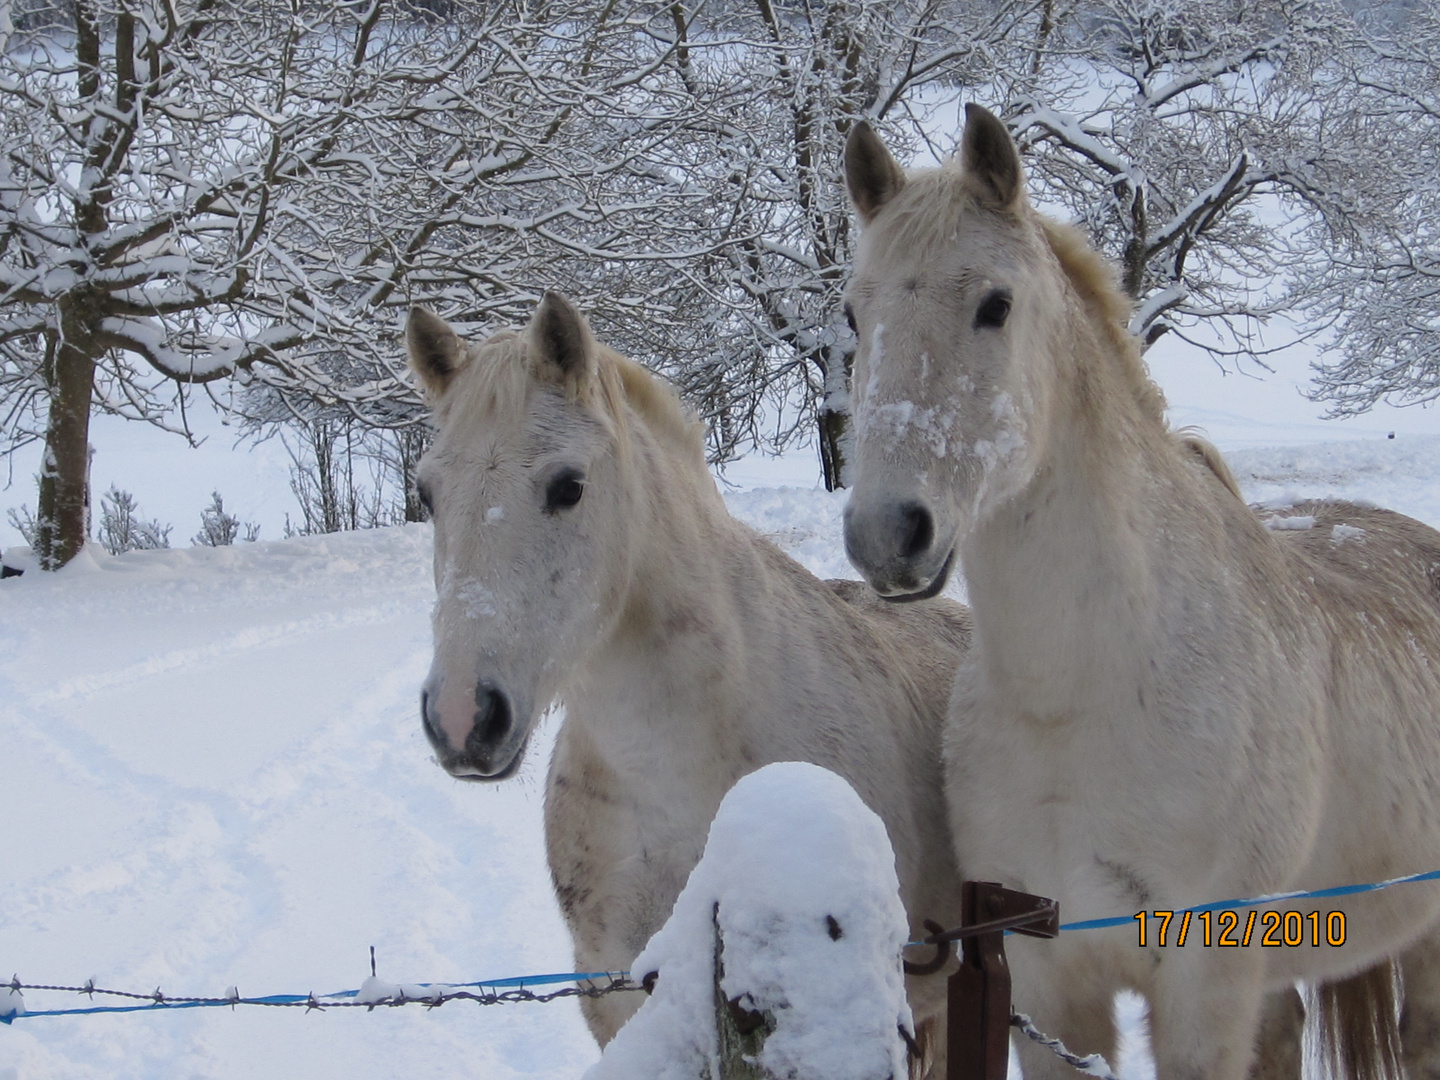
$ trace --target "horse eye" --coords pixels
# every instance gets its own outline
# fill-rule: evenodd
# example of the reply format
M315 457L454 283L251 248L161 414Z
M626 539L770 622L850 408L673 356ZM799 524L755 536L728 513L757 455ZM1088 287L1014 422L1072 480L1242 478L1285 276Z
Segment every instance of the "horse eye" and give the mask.
M979 306L975 318L975 327L999 328L1004 325L1011 309L1011 296L1007 290L998 289L991 292Z
M858 334L857 326L852 306L847 302L844 306L843 310L846 321L852 333Z
M575 470L568 469L561 472L551 479L546 488L546 511L551 513L575 506L581 500L584 490L583 474Z

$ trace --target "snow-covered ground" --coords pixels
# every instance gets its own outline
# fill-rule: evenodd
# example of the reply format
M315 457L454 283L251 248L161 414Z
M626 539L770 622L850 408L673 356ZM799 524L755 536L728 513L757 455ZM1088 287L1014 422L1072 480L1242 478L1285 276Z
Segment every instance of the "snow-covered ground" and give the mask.
M416 720L417 688L429 661L429 528L424 526L209 550L176 550L83 561L55 577L8 579L0 596L0 815L0 965L23 980L195 995L328 992L359 987L375 945L380 976L397 982L450 981L571 969L567 938L548 888L540 826L540 753L522 777L497 787L462 786L433 764ZM8 1080L215 1077L574 1077L596 1054L573 1004L468 1007L455 1003L430 1013L418 1007L324 1013L254 1008L72 1018L24 1017L0 1031L0 1076ZM29 1008L74 1006L73 996L30 994Z

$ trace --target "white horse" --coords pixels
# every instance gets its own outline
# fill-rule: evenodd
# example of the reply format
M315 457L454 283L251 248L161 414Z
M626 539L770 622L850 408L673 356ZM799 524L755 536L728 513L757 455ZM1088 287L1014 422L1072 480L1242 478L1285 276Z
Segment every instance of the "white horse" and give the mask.
M858 126L846 149L847 184L863 228L847 296L859 343L855 366L856 482L845 521L847 552L875 589L893 599L934 594L955 565L964 571L975 621L975 640L957 678L945 745L953 832L968 875L1060 899L1065 921L1184 907L1206 901L1370 881L1440 867L1440 533L1390 511L1320 501L1277 512L1248 509L1214 448L1167 430L1162 401L1125 326L1130 308L1108 268L1075 231L1039 216L1026 201L1017 149L999 120L970 106L959 162L906 174L868 127ZM1251 1061L1263 993L1301 981L1324 985L1322 1033L1344 1076L1393 1067L1393 986L1389 965L1440 919L1440 886L1412 885L1340 900L1276 905L1305 914L1344 912L1345 944L1296 947L1220 947L1218 924L1206 948L1198 920L1184 946L1137 943L1138 927L1013 943L1015 1002L1076 1051L1114 1051L1110 1006L1117 988L1132 987L1148 997L1160 1080L1239 1080ZM1071 1074L1046 1051L1025 1049L1030 1078ZM1405 1053L1418 1068L1434 1044L1415 1030ZM1433 964L1414 970L1433 997Z
M738 778L768 763L794 759L819 764L844 776L886 823L915 934L926 917L956 925L960 887L944 808L941 736L951 682L970 633L966 610L948 600L915 608L885 604L860 582L822 582L728 513L706 466L700 432L671 390L634 363L598 344L570 302L551 292L522 334L499 332L480 345L465 343L442 320L420 308L412 310L407 331L410 358L434 408L437 438L418 468L419 490L435 521L435 659L422 693L422 723L443 767L462 780L500 780L515 772L540 713L562 698L566 708L544 796L548 860L581 971L625 970L668 915L702 849L718 803ZM638 1005L631 994L581 1002L591 1029L603 1046ZM912 982L917 1024L941 1046L943 979Z

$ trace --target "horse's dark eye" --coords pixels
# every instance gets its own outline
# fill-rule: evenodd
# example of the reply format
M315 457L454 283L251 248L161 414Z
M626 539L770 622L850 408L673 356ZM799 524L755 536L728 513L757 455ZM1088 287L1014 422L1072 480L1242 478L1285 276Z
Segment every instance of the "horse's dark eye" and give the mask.
M988 294L977 310L975 320L975 327L999 328L1004 325L1011 309L1011 295L1007 290L997 289Z
M575 506L581 499L584 491L583 475L579 471L566 469L552 478L546 487L546 512L553 512Z
M847 302L844 306L843 310L846 321L852 333L858 334L857 326L852 306Z

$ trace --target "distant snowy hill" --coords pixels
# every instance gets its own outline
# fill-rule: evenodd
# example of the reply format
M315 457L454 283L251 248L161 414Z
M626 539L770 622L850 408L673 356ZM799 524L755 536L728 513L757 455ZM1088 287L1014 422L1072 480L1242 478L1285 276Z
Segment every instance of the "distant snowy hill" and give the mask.
M452 781L432 761L417 720L417 690L429 663L430 529L413 527L234 546L84 557L56 576L30 574L0 583L0 976L193 995L327 992L360 986L374 944L381 978L395 982L462 981L570 969L569 942L550 892L541 836L541 788L553 717L518 778L490 787ZM319 1013L247 1008L71 1018L23 1017L0 1029L0 1080L123 1080L157 1078L365 1080L399 1075L549 1080L577 1077L598 1056L573 1002L488 1007L455 1002L433 1011L413 1007ZM1440 436L1406 437L1234 453L1229 457L1252 499L1316 494L1368 498L1440 525ZM843 495L763 487L726 496L733 511L824 576L852 576L839 539ZM74 1005L66 995L27 994L31 1009Z

